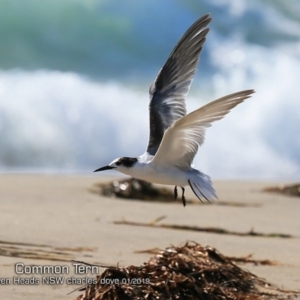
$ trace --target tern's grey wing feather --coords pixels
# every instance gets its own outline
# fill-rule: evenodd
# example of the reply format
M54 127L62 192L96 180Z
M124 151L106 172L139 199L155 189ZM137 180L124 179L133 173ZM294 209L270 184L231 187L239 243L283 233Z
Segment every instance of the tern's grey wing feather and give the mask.
M155 81L151 86L149 91L150 97L149 112L150 110L150 134L147 152L152 155L155 155L163 137L164 132L177 120L186 114L185 97L189 90L199 60L199 56L207 34L209 30L207 26L211 20L210 15L205 15L193 24L187 31L179 41L173 50L165 64L159 73Z
M168 166L172 165L186 170L190 169L194 157L197 152L198 148L204 141L205 132L207 127L211 126L212 122L222 119L232 108L241 103L246 99L249 98L254 91L252 89L243 91L228 95L211 102L176 121L172 126L167 129L158 150L151 163L159 165L164 165Z

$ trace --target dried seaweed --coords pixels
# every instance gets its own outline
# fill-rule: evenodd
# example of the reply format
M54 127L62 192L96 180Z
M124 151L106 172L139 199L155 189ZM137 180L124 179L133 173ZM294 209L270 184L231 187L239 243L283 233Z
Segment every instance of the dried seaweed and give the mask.
M280 193L285 195L292 196L300 197L300 184L293 184L291 185L280 185L273 187L267 187L262 190L265 192Z
M256 265L266 265L273 266L279 264L275 261L268 260L266 259L263 260L253 259L251 254L248 255L243 257L239 257L225 256L224 257L229 260L236 263L243 264L250 263ZM157 248L151 248L153 249L139 250L133 252L136 253L140 253L159 254L161 251L161 249Z
M160 251L146 263L139 267L134 266L122 267L115 267L107 268L102 274L97 276L97 284L94 284L86 286L83 294L77 297L76 300L136 300L147 299L152 300L157 299L161 300L180 299L195 300L193 299L213 300L222 299L241 300L280 299L286 299L290 297L296 297L296 292L288 291L284 291L274 287L266 281L249 272L242 269L233 263L229 258L224 256L215 249L210 247L205 247L193 242L189 242L181 247L170 247ZM102 283L106 281L110 283Z
M54 247L49 245L18 242L5 241L1 240L0 243L0 256L18 257L25 258L44 260L61 261L68 262L74 258L74 252L90 252L94 250L93 248L82 247L72 248Z
M126 179L116 180L106 183L99 183L94 185L90 191L109 197L115 197L119 198L128 199L150 200L158 202L175 202L174 196L173 192L166 188L160 188L154 187L154 185L148 182L140 180L133 178L128 178ZM191 203L196 201L187 200Z
M181 204L181 201L175 201L173 192L170 189L166 188L157 187L150 183L140 180L133 178L128 178L126 179L116 180L105 183L98 183L89 189L90 192L106 196L107 197L112 197L119 198L127 200L139 200L156 202L163 203L176 203ZM246 207L259 207L262 205L259 203L244 203L225 201L217 201L213 202L205 202L201 205L218 205L223 206ZM202 203L198 200L185 199L188 204L199 204Z
M241 232L231 231L226 229L211 227L203 227L186 225L168 224L157 224L152 222L148 223L128 221L124 220L120 220L122 221L114 221L114 224L121 225L126 225L139 226L148 227L161 228L179 230L202 232L218 234L222 234L240 236L253 236L257 237L284 238L293 238L295 237L289 234L275 233L263 233L257 232L252 229L250 231L246 232Z
M263 265L274 266L279 264L275 261L270 260L266 259L261 260L252 258L252 254L250 254L244 257L235 257L227 256L228 259L236 263L243 264L250 263L256 265Z

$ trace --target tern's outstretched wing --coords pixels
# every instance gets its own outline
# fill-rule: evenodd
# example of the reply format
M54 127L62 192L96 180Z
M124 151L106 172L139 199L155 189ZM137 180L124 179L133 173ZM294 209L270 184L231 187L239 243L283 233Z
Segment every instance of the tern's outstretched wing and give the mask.
M211 126L212 122L222 119L233 108L248 98L255 91L251 90L243 91L228 95L218 99L198 109L176 121L172 126L167 129L157 152L152 161L152 163L169 166L170 165L177 166L182 169L188 170L199 147L204 141L205 132L207 127Z
M179 41L170 55L167 61L159 73L155 81L151 86L149 91L150 97L149 112L150 110L150 135L147 150L147 154L151 155L155 155L163 137L165 130L173 124L177 120L186 114L186 109L184 97L187 95L199 60L199 56L207 34L209 30L207 26L211 20L210 15L205 15L193 24L187 31Z

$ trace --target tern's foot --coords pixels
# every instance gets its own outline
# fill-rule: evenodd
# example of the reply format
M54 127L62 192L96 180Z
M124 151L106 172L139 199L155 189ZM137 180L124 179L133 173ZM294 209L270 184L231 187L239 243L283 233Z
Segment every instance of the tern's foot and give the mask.
M184 208L186 205L186 200L184 194L185 192L185 188L183 187L181 187L182 191L182 200Z
M174 199L176 200L178 195L177 188L177 186L175 186L174 191Z

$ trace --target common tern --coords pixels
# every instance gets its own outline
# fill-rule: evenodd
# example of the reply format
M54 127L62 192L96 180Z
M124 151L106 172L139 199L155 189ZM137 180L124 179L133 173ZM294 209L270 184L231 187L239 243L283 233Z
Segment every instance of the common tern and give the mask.
M132 177L150 182L174 186L174 197L177 198L177 186L182 188L182 201L184 206L186 205L185 196L185 186L189 185L200 201L218 198L209 176L195 169L191 165L199 147L203 144L206 128L211 126L212 122L222 119L230 110L248 98L255 91L246 90L228 95L211 102L187 115L185 100L198 65L199 57L209 29L207 26L212 18L207 14L195 22L180 39L162 68L159 72L155 81L151 86L149 91L150 97L149 109L150 115L150 133L148 145L144 154L138 157L123 157L113 160L109 165L99 168L95 172L113 169Z

